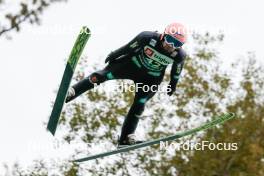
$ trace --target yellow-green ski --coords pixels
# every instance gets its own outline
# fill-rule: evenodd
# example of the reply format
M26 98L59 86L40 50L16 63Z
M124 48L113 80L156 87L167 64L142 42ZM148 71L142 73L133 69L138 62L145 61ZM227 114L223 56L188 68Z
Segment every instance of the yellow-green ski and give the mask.
M51 114L47 127L47 128L53 135L55 134L58 123L60 116L65 100L74 72L75 69L82 52L91 34L90 35L90 30L86 27L84 26L81 30L80 34L78 36L77 40L76 40L69 57L67 63L58 92L56 98Z

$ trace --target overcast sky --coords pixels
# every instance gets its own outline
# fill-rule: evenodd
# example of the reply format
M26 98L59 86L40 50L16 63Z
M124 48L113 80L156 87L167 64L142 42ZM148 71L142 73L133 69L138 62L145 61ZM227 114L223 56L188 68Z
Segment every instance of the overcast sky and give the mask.
M253 1L247 0L242 1L236 0L223 0L219 1L205 0L198 1L194 0L177 1L173 0L153 1L136 0L132 1L116 0L111 1L103 0L92 1L78 0L69 0L69 3L60 3L52 6L43 14L41 26L35 26L25 25L20 33L13 35L13 40L9 41L4 38L0 38L0 68L0 94L0 136L1 142L0 163L6 161L11 162L18 160L22 162L29 161L39 156L62 154L58 152L42 153L31 151L29 147L33 142L42 145L51 145L54 139L46 130L42 122L47 122L51 109L51 103L55 97L54 90L58 88L65 65L65 60L69 54L81 26L86 25L91 29L92 35L83 53L89 57L89 64L93 65L96 60L103 60L108 53L132 39L136 34L144 30L157 30L161 32L167 24L178 21L185 24L192 30L216 32L222 29L226 35L225 41L220 50L226 62L245 54L249 51L255 51L258 59L263 61L264 56L263 51L264 28L263 21L263 1L257 0Z

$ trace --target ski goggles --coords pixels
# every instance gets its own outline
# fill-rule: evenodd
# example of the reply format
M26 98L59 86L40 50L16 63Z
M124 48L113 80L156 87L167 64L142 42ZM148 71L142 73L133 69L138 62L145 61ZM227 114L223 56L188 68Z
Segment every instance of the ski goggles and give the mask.
M164 41L169 44L172 45L173 45L174 48L178 48L182 46L184 44L178 40L170 35L165 35L164 37Z

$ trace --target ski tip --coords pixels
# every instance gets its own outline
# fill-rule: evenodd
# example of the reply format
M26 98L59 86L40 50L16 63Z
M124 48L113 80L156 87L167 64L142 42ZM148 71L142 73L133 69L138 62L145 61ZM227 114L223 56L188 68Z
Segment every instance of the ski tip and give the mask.
M81 30L81 34L82 33L89 35L91 34L91 33L90 29L86 26L83 26Z
M84 158L80 159L69 160L69 162L78 163L85 161L88 161Z
M235 113L231 112L230 112L226 114L232 118L233 118L237 115Z
M231 115L235 117L236 116L235 113L230 113Z

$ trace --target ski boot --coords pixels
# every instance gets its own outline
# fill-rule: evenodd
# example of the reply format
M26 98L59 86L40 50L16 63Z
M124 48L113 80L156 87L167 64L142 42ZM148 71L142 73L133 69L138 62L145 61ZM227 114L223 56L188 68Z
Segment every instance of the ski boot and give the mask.
M121 148L126 147L137 144L145 142L146 141L141 141L134 139L136 138L135 134L129 134L126 139L122 141L118 140L118 143L117 148Z
M70 87L67 94L66 99L66 103L70 101L75 95L75 91L73 87Z

